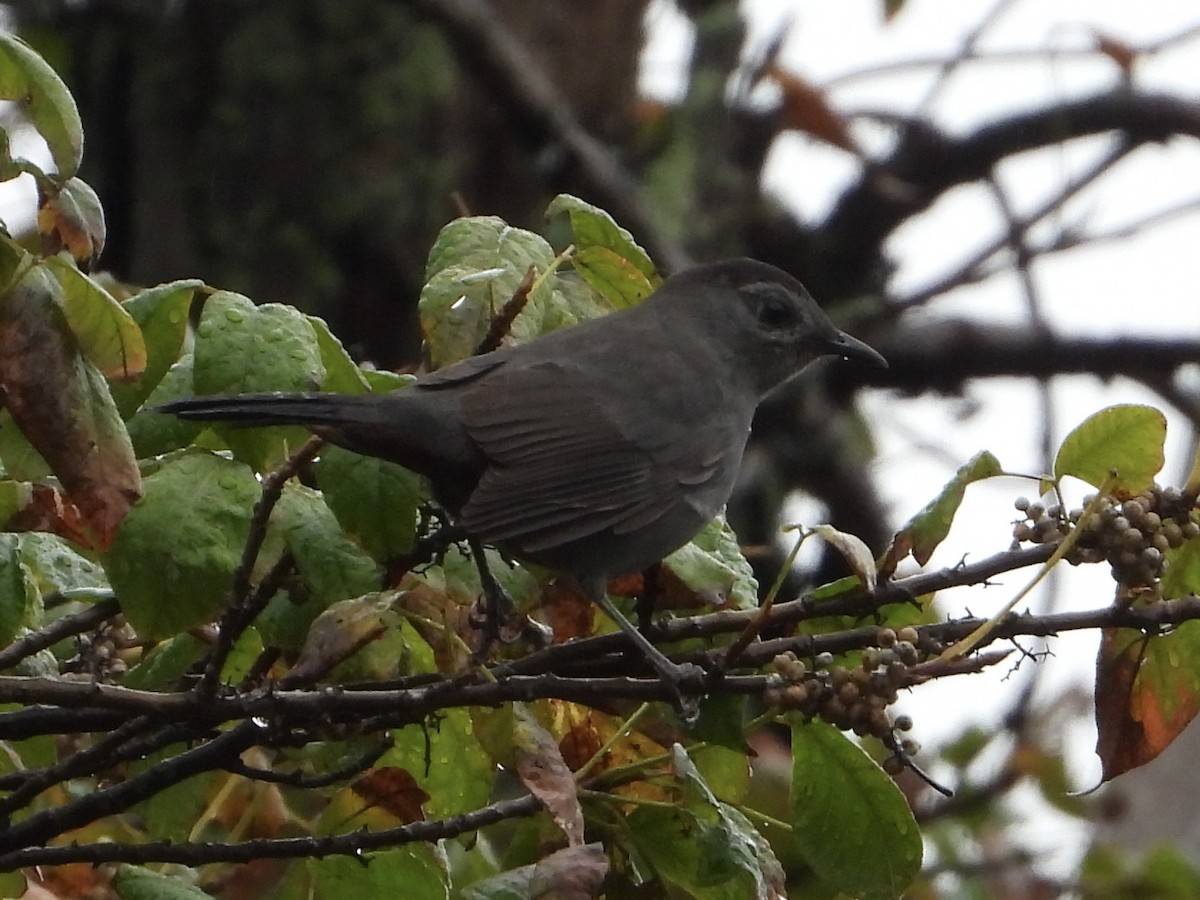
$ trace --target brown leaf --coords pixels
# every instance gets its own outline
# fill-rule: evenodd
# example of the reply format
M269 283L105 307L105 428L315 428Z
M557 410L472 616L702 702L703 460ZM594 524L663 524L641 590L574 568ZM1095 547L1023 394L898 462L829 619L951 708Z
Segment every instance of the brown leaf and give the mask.
M517 775L529 790L538 798L567 837L570 846L582 845L584 832L583 818L572 773L566 764L554 738L522 704L515 708L513 738L516 749L515 768Z
M39 185L38 231L42 238L43 255L52 256L65 249L84 267L101 255L106 239L106 225L102 206L94 190L78 177L72 178L53 195L49 195Z
M553 632L554 640L561 643L571 639L591 634L594 621L593 605L582 592L570 579L557 578L542 587L541 612Z
M1128 629L1104 628L1098 658L1095 694L1097 725L1097 753L1101 760L1104 781L1151 761L1176 738L1200 710L1200 623L1187 622L1168 635L1148 636Z
M387 631L383 616L387 607L374 596L337 602L318 616L310 628L299 657L286 678L286 682L307 683L318 679L363 647L381 637Z
M0 390L5 404L23 434L42 455L94 532L101 547L108 546L123 516L141 492L141 481L132 447L102 376L81 356L54 295L56 284L43 272L35 269L0 300Z
M1136 52L1129 44L1110 35L1094 30L1093 34L1097 49L1104 55L1110 58L1122 71L1125 75L1129 75L1137 58Z
M92 535L77 508L60 492L50 485L34 484L31 488L30 499L8 523L0 523L10 531L35 531L55 534L84 547L95 549Z
M777 63L771 62L763 69L762 76L771 79L781 88L783 96L783 118L785 127L803 132L817 139L857 155L862 155L850 133L845 119L830 105L824 91L801 77L786 70Z
M367 802L369 806L383 809L406 824L426 819L423 806L430 798L407 770L397 767L380 767L369 771L355 780L351 787L354 793Z
M600 733L597 726L600 721L609 718L588 707L564 701L550 701L551 708L557 715L555 728L564 733L558 745L564 761L573 771L577 770L593 758L603 745L605 738ZM601 763L593 772L602 771L605 764Z
M415 617L410 619L415 629L434 651L436 664L440 671L449 673L465 671L471 665L469 641L477 639L478 631L470 626L470 606L448 593L444 585L409 571L398 582L403 593L400 604ZM455 634L463 640L454 640Z
M598 897L609 866L608 859L600 843L565 848L552 853L535 864L529 886L528 896L537 900L593 900Z

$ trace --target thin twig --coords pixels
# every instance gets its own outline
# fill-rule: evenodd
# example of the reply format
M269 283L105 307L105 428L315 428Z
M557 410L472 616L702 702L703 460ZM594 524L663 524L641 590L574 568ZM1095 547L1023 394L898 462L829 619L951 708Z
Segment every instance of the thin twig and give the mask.
M65 615L41 629L21 637L0 651L0 671L13 667L21 661L53 645L64 638L91 630L119 613L121 608L116 600L104 600L91 605L78 612Z

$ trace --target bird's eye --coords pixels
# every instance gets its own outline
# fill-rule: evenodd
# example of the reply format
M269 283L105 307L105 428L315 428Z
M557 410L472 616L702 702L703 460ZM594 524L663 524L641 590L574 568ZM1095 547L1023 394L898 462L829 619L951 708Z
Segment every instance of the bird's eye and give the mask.
M795 317L795 308L784 299L779 297L766 297L761 303L758 310L758 318L761 323L771 329L778 329L791 324Z

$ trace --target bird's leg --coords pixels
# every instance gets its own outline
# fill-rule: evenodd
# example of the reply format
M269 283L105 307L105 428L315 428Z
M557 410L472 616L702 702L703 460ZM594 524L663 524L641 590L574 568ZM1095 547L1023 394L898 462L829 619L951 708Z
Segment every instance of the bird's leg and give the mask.
M483 596L483 615L471 618L471 624L481 630L481 644L475 655L481 660L485 657L493 642L500 639L502 627L514 608L513 600L495 578L487 563L482 543L474 537L468 537L467 541L479 575Z
M655 605L655 589L658 585L658 576L661 571L660 564L656 564L644 570L642 574L642 590L636 595L635 610L639 630L644 634L652 634L655 626L653 616Z
M621 630L634 644L672 692L676 708L685 721L693 721L698 713L698 701L696 697L684 695L682 688L696 686L705 673L701 668L691 663L677 664L668 659L654 644L617 609L602 589L593 593L593 601L616 623Z

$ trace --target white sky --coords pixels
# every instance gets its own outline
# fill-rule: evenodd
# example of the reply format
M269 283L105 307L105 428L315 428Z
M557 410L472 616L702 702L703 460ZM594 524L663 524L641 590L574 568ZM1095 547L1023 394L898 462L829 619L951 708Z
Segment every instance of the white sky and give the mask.
M909 0L891 23L882 21L882 0L742 0L751 24L751 43L769 42L784 22L792 24L780 61L815 85L833 84L829 96L838 110L912 112L928 91L932 69L884 77L845 79L846 74L888 62L953 55L993 4L942 0ZM958 465L986 447L1011 471L1044 471L1038 448L1042 423L1035 385L1010 378L970 384L965 399L869 394L861 405L880 445L874 472L897 527L932 498ZM1200 218L1193 213L1134 238L1037 262L1034 271L1051 328L1063 335L1200 335L1197 306ZM985 50L1068 50L1088 47L1097 31L1136 46L1200 25L1200 8L1173 0L1026 0L1010 4L978 46ZM961 133L1002 114L1100 90L1117 82L1118 71L1108 59L1060 55L1041 62L964 63L931 110L937 125ZM1200 195L1200 142L1179 138L1164 146L1145 147L1067 207L1067 218L1099 231ZM971 188L956 190L894 234L886 249L900 268L891 287L900 296L942 276L994 238L1002 224L988 191ZM929 747L955 735L968 722L995 730L1029 672L1029 664L1006 683L1007 668L923 686L904 704L916 720L915 736ZM797 134L778 140L765 177L770 191L804 220L819 220L860 170L857 159ZM929 565L937 567L1003 550L1010 543L1013 498L1033 492L1029 484L1003 478L971 487L953 533ZM1003 166L999 175L1018 211L1035 205L1105 151L1107 141L1090 141L1068 149L1026 155ZM1052 389L1057 441L1089 414L1112 403L1143 402L1163 408L1163 401L1132 381L1073 377L1056 380ZM1002 277L946 295L915 315L1020 323L1026 321L1024 300L1014 277ZM653 41L644 62L644 84L655 93L667 97L680 90L679 67L691 36L667 2L657 3L651 14ZM1090 695L1097 635L1056 638L1040 679L1043 702L1072 686ZM1137 64L1136 86L1193 97L1200 60L1200 39ZM1039 854L1052 847L1051 870L1063 875L1074 869L1083 835L1050 810L1041 810L1022 834ZM1059 579L1061 609L1102 607L1112 600L1112 583L1104 566L1068 568ZM948 591L941 601L945 614L990 614L1009 600L1034 572L1007 575L996 588ZM1093 728L1085 723L1064 730L1063 738L1078 788L1094 787L1100 775ZM1180 484L1196 445L1186 421L1169 409L1168 457L1160 481ZM861 126L855 135L874 152L883 152L879 130ZM1030 606L1045 610L1045 593Z

